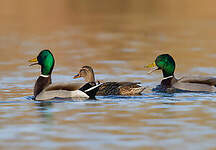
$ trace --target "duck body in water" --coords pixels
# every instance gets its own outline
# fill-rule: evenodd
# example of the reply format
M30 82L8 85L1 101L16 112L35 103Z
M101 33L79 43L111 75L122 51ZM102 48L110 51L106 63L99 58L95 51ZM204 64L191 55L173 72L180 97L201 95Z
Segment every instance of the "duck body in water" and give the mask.
M166 92L175 92L179 91L196 92L216 92L216 87L215 89L216 83L216 79L215 77L201 76L185 76L179 79L175 78L174 74L175 68L175 62L173 58L173 57L168 54L161 54L163 55L159 55L153 63L144 67L148 68L152 68L152 70L148 73L151 73L157 70L162 70L163 76L163 78L160 84L155 88L154 89L155 91Z
M105 82L100 86L98 92L95 94L99 96L116 95L141 95L141 94L145 88L139 85L141 83L137 82ZM82 77L86 80L85 81L94 85L96 85L96 83L93 68L89 66L83 66L80 70L78 74L73 77L75 78L73 79Z
M66 83L52 84L51 74L54 67L55 62L53 54L48 50L42 50L36 58L29 60L29 62L36 62L30 65L31 66L36 65L40 65L41 67L41 74L38 78L35 84L34 89L34 99L37 100L48 100L56 98L70 98L89 99L87 98L94 99L95 95L98 90L100 85L96 85L92 86L89 82L84 85L78 84L71 84Z

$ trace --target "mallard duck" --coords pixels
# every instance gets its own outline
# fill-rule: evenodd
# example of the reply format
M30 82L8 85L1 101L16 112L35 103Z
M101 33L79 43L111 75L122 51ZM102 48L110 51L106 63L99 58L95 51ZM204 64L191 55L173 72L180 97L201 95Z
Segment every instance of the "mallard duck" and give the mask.
M152 68L152 70L148 73L151 73L157 70L162 70L163 76L163 78L160 85L156 87L156 89L154 90L165 92L174 92L179 90L179 91L198 92L215 92L216 90L215 85L216 87L216 79L215 77L201 76L186 76L179 79L176 79L174 75L175 67L175 62L173 58L173 57L168 54L161 54L163 55L159 55L156 59L155 62L149 65L145 66L147 68Z
M42 50L36 58L29 60L29 62L36 62L30 65L31 66L36 65L40 65L41 67L41 74L38 78L35 84L34 89L34 94L35 100L47 100L55 98L82 98L80 99L94 98L96 93L98 90L100 85L96 85L92 86L92 85L88 83L83 86L79 84L52 84L51 76L52 72L55 62L53 54L48 50Z
M141 95L141 92L146 88L139 85L137 84L141 84L138 82L106 82L102 85L100 86L98 92L97 91L96 95L104 96L109 95ZM82 77L84 78L86 82L90 83L93 85L95 85L96 84L95 79L94 72L92 68L93 67L87 66L83 66L80 70L78 74L73 77L74 79Z

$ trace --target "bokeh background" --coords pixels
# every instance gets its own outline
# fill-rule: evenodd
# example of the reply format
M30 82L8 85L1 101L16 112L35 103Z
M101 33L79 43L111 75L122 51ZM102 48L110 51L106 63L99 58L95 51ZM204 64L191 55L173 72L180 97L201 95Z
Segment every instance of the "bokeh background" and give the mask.
M215 140L216 136L215 94L178 94L169 95L163 94L156 94L149 90L145 91L142 96L134 97L98 97L99 101L86 101L82 102L72 101L57 102L42 104L32 101L32 91L35 80L40 73L40 67L29 67L27 60L37 56L42 49L50 49L55 56L56 64L53 73L53 82L83 82L83 79L73 80L72 76L79 71L80 67L84 65L93 66L98 80L107 81L139 81L144 86L155 87L161 80L161 72L155 72L149 76L143 66L153 62L157 55L164 53L170 53L176 61L176 76L197 74L214 76L216 73L215 54L216 46L216 15L215 2L210 0L180 0L111 0L107 1L95 0L10 0L0 0L0 107L0 149L8 149L85 149L141 149L208 149L212 150L216 148Z
M7 65L1 65L1 70L7 70L7 69L19 71L15 64L20 63L24 64L28 58L37 55L41 49L47 48L52 50L56 58L57 63L56 68L64 66L72 71L76 71L81 66L87 64L91 65L97 70L106 71L110 74L113 74L112 67L119 67L118 61L127 63L124 65L120 65L121 69L131 69L130 71L138 70L142 71L145 64L153 61L158 54L163 53L170 53L175 59L177 63L177 72L189 71L197 66L204 67L214 67L215 31L215 22L216 12L212 1L190 1L184 0L180 2L169 0L165 1L161 0L137 0L133 1L129 0L121 0L101 1L93 0L90 2L86 0L81 1L77 0L49 1L30 1L23 0L19 1L1 1L0 15L1 19L0 39L1 59ZM104 62L102 61L114 61L115 65Z

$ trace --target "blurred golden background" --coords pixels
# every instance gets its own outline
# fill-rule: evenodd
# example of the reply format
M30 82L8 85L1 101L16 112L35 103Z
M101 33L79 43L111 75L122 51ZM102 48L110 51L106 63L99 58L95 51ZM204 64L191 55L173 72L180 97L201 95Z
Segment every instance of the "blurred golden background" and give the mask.
M73 72L75 72L83 65L93 65L99 72L109 71L104 73L114 74L113 67L129 69L131 72L135 70L142 71L144 65L152 62L159 53L170 53L175 58L177 65L177 72L181 73L186 72L190 73L191 69L198 66L203 67L215 67L214 61L215 59L215 23L216 12L213 1L190 1L184 0L180 1L172 0L120 0L102 1L94 0L88 1L72 0L52 1L54 0L38 1L29 0L11 1L2 0L0 7L1 28L0 29L0 47L1 53L0 58L3 63L0 67L0 69L7 73L6 69L18 71L16 66L25 65L27 59L37 54L41 49L48 48L52 50L56 58L57 62L56 67L65 66ZM106 60L125 61L125 65L118 61L107 65ZM211 73L196 69L195 70L202 74ZM119 76L122 72L118 72Z

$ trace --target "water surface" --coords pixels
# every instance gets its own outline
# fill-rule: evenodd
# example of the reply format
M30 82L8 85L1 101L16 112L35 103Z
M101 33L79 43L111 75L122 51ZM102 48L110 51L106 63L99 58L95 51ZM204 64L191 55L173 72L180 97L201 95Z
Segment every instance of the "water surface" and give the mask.
M58 1L37 1L37 2L21 0L16 2L1 1L0 12L1 23L0 34L0 108L0 149L6 149L34 150L41 149L60 149L64 150L73 149L93 149L120 149L124 150L129 149L141 150L146 149L193 149L200 150L207 149L211 150L216 148L216 108L216 93L182 93L168 94L151 92L151 87L155 87L161 80L161 71L149 75L143 66L153 62L157 55L163 53L169 53L176 59L176 76L199 74L214 76L216 72L215 57L215 36L216 12L214 3L198 1L190 1L184 0L180 2L169 0L165 1L113 0L105 2L91 1L72 1L68 0ZM53 73L53 82L83 82L82 78L74 81L71 77L78 72L81 66L89 65L94 68L97 80L106 81L128 81L141 82L143 86L149 87L141 96L128 97L122 96L100 96L95 100L82 101L69 99L64 101L52 101L43 103L32 100L32 91L35 81L40 73L40 67L29 67L28 60L36 56L44 48L51 49L56 59L56 63Z

